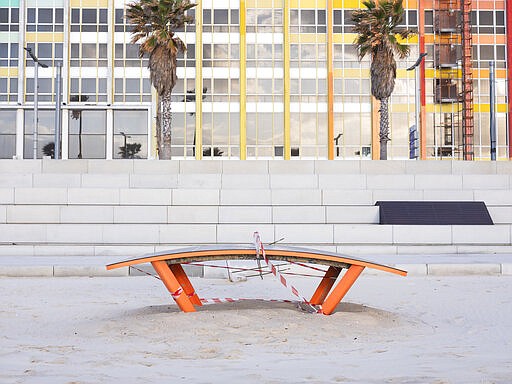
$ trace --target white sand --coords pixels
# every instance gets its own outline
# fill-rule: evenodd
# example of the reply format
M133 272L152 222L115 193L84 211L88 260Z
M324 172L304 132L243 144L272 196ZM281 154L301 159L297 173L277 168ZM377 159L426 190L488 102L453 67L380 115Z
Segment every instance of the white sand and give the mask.
M336 313L331 316L305 314L296 309L293 304L250 301L232 304L217 304L205 306L195 313L181 314L158 280L148 277L112 278L0 278L0 383L324 383L510 383L512 379L512 277L501 276L443 277L424 277L368 276L362 275ZM192 279L201 296L290 298L286 290L269 277L262 281L258 279L235 283L219 280ZM310 291L309 283L304 282L302 289Z

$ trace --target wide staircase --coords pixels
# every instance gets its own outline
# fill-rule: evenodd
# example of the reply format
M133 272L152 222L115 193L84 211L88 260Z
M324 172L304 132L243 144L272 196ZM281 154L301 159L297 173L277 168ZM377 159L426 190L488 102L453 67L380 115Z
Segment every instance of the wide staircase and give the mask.
M512 162L412 161L234 161L57 160L0 160L0 258L12 260L25 257L100 257L114 261L183 246L222 243L250 243L254 231L259 231L264 242L280 241L284 244L323 249L357 256L402 255L426 254L511 253L512 199ZM379 225L379 209L374 203L389 200L412 201L484 201L495 225Z

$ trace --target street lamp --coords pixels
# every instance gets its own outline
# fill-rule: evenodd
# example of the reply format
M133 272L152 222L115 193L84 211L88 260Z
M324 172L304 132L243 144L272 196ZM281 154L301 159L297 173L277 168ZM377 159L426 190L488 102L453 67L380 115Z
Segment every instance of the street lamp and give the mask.
M40 66L43 68L48 68L48 65L41 63L29 47L23 48L26 50L34 63L34 121L33 144L33 159L37 159L37 144L38 136L37 138L38 132L38 67Z
M420 108L420 97L421 91L420 74L418 70L417 70L423 60L427 55L427 53L420 53L420 54L416 62L411 67L407 68L407 71L415 70L415 80L416 84L415 95L415 122L416 132L420 133L419 132L420 126L419 128Z
M124 157L125 159L128 158L127 142L127 138L131 138L131 136L124 133L125 132L120 132L120 133L124 138Z
M336 149L336 156L339 157L339 152L340 154L339 147L339 140L342 135L342 133L340 133L334 138Z

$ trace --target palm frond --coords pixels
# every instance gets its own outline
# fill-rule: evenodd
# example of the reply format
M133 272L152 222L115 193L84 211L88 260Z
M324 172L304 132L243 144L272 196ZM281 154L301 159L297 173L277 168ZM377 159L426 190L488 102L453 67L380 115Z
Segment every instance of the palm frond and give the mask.
M138 0L127 5L126 17L132 25L131 44L139 43L139 56L148 55L151 82L160 95L170 92L176 83L176 75L177 55L186 51L186 45L175 33L186 24L193 22L193 17L185 13L197 5L189 0Z

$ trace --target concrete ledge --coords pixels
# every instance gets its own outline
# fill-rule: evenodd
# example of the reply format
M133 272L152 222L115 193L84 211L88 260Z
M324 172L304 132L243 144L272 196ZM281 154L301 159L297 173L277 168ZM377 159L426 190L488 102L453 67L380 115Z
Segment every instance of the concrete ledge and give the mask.
M7 173L11 174L28 173L41 173L42 166L41 164L41 160L21 159L17 160L11 159L0 159L0 173L6 174Z
M511 276L512 274L512 264L508 263L501 265L501 274L504 275Z
M15 194L14 193L15 189L13 188L5 188L2 184L2 187L0 187L0 204L13 204L14 202L14 198Z
M156 275L150 264L137 265L137 269L131 268L122 268L110 271L106 270L105 265L100 265L10 265L0 266L0 278L7 278L12 277L16 278L37 277L118 277L135 276ZM512 263L501 263L452 264L430 263L400 263L394 264L386 263L403 270L407 271L409 276L446 276L497 275L512 276ZM201 266L189 265L183 266L189 277L198 277L228 279L228 274L226 269L216 268L205 268ZM363 273L370 275L380 274L378 271L367 269ZM212 262L212 264L219 264L219 262Z
M397 268L407 271L409 276L426 276L428 272L428 269L426 264L395 264L394 266Z
M80 276L88 277L97 276L95 277L112 276L128 276L128 268L122 268L114 270L108 271L103 265L93 266L57 266L59 265L53 267L54 274L52 275L55 277L82 277Z
M459 276L468 275L497 275L501 274L501 264L428 264L427 266L429 275L461 275Z
M0 266L0 277L53 277L53 266Z

